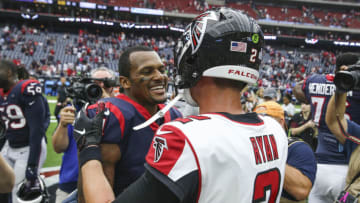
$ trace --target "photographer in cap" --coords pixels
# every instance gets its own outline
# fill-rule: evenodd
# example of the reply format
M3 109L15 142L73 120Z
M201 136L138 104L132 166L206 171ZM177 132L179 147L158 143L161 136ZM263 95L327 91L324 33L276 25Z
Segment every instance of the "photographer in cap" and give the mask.
M64 153L60 173L59 187L56 193L56 203L60 203L66 198L68 194L75 190L77 188L78 172L78 167L77 150L76 143L73 136L73 128L72 124L75 119L75 114L77 110L74 106L70 105L63 108L60 113L60 120L58 125L53 135L52 140L53 147L56 153ZM113 87L109 87L104 84L105 83L103 79L108 78L115 78L115 73L111 70L105 67L101 67L92 71L90 77L92 78L102 79L93 81L102 88L102 98L109 97L112 93Z
M264 101L275 101L276 103L277 99L277 93L275 89L276 88L269 87L265 89L263 95Z
M359 81L360 61L360 57L358 54L350 53L346 53L337 57L337 69L334 81L336 88L336 92L332 97L327 107L326 118L326 123L339 142L343 145L347 161L350 158L346 182L345 191L338 197L338 202L356 202L354 196L358 196L360 189L360 170L359 163L360 148L357 147L360 142L360 125L345 116L345 111L349 104L346 97L359 95L360 86Z

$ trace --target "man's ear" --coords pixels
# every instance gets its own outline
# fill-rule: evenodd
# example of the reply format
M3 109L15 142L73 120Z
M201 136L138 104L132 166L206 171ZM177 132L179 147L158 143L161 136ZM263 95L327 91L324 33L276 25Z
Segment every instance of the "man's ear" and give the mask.
M120 76L119 78L121 86L125 89L127 89L131 87L131 83L129 79L130 78L128 78L124 76Z

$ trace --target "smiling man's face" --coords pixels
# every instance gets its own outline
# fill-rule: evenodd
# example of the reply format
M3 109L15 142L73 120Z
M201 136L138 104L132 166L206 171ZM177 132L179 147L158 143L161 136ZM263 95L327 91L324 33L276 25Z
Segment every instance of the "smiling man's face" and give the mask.
M165 67L160 58L158 54L154 51L139 51L131 53L129 58L131 64L130 77L129 79L131 83L130 94L132 98L140 104L145 106L149 105L162 103L166 101L166 90L168 82L168 78L165 72Z

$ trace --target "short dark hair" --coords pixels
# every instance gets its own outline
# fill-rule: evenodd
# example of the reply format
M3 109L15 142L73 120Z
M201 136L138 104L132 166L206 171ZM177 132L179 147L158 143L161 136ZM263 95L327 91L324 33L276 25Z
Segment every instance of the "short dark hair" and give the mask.
M5 70L9 70L11 71L13 76L17 77L18 69L18 68L13 62L6 60L0 60L0 67L7 69Z
M124 52L123 52L119 60L118 69L120 76L129 77L130 77L130 75L131 63L129 58L131 54L131 53L141 51L154 51L152 48L144 46L137 46L126 49Z
M29 78L30 76L29 72L27 70L24 66L19 66L17 69L17 73L19 81L20 80L24 80Z
M356 64L360 59L360 55L356 53L350 52L345 53L341 54L336 57L336 66L335 73L339 71L340 71L340 67L344 65L348 66L351 65Z

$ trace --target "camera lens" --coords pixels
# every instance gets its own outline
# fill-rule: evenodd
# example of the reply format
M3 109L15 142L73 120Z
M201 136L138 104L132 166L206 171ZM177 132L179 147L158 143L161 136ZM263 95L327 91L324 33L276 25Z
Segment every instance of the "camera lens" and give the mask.
M94 100L92 101L100 99L102 95L102 91L101 87L95 84L88 84L85 89L86 91L86 95L89 100Z
M337 73L334 79L334 82L337 88L339 88L345 91L347 91L351 90L355 86L356 80L351 73L352 72L345 71L341 71Z

